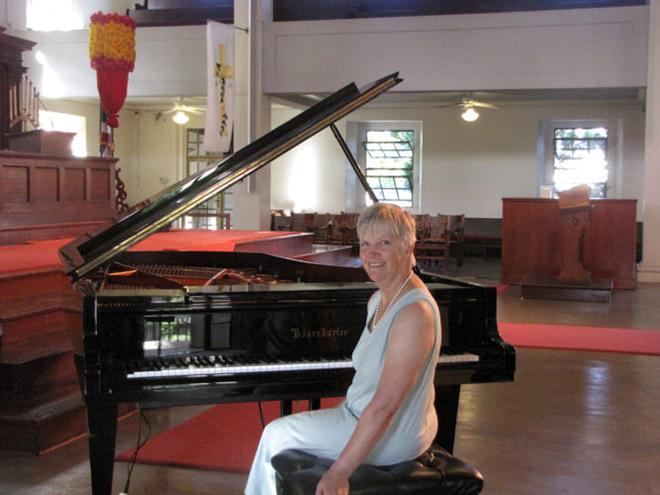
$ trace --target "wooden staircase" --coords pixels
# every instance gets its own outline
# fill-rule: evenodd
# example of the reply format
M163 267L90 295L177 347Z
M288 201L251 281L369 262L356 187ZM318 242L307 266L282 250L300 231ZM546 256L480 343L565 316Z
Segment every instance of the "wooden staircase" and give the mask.
M85 412L73 356L72 336L79 339L82 333L82 298L74 292L68 278L58 269L50 269L26 273L4 274L0 277L0 449L40 453L85 433Z

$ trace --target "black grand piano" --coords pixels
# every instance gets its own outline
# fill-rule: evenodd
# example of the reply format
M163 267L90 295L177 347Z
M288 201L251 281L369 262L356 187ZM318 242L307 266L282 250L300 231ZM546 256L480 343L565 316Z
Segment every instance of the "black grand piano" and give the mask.
M128 248L242 179L322 129L331 127L364 186L369 187L333 123L401 81L395 73L359 89L352 83L213 166L178 183L129 210L123 217L92 235L75 240L61 249L60 254L74 283L84 294L82 343L75 352L87 411L93 495L111 495L118 405L135 402L141 408L270 400L281 400L283 414L290 411L291 400L308 399L315 408L322 397L342 396L353 377L350 356L366 320L366 303L375 289L361 268L329 266L260 254L225 252L131 252ZM496 289L420 272L440 307L443 321L442 353L436 374L436 407L440 420L437 442L452 451L461 384L513 381L516 351L499 337L496 321Z

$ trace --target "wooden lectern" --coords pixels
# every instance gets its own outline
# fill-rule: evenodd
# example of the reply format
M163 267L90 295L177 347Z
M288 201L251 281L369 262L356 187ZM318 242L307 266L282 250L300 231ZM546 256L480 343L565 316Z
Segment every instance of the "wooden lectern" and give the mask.
M592 274L584 263L584 249L586 233L591 223L591 211L592 207L589 200L590 194L590 188L586 185L581 185L559 193L558 204L560 212L560 235L561 269L557 277L559 282L569 284L588 285L592 284Z
M559 200L546 198L503 198L502 245L502 268L501 283L515 285L527 282L537 282L541 284L559 284L558 277L565 263L571 259L579 259L592 276L592 285L563 283L559 285L585 289L604 282L613 281L615 289L634 289L636 285L636 216L637 210L636 199L590 199L589 221L585 220L582 240L574 245L580 256L570 257L561 251L565 243L563 239L565 229L562 223L564 215L558 206Z

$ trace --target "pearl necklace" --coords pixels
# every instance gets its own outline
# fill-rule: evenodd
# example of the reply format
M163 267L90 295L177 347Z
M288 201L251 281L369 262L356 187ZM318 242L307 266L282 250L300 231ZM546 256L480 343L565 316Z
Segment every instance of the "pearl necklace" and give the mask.
M397 300L401 292L410 280L412 278L413 272L410 272L406 278L398 288L395 293L381 317L377 319L380 305L382 298L382 294L379 299L375 308L374 317L372 321L372 328L374 328L383 320Z

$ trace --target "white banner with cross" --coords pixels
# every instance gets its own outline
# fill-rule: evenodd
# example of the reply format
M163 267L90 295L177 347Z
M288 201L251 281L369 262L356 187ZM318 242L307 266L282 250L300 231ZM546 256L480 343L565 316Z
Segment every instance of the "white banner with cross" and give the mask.
M207 152L221 152L225 153L230 150L234 118L234 26L208 20L207 26L207 102L206 119L203 148Z

